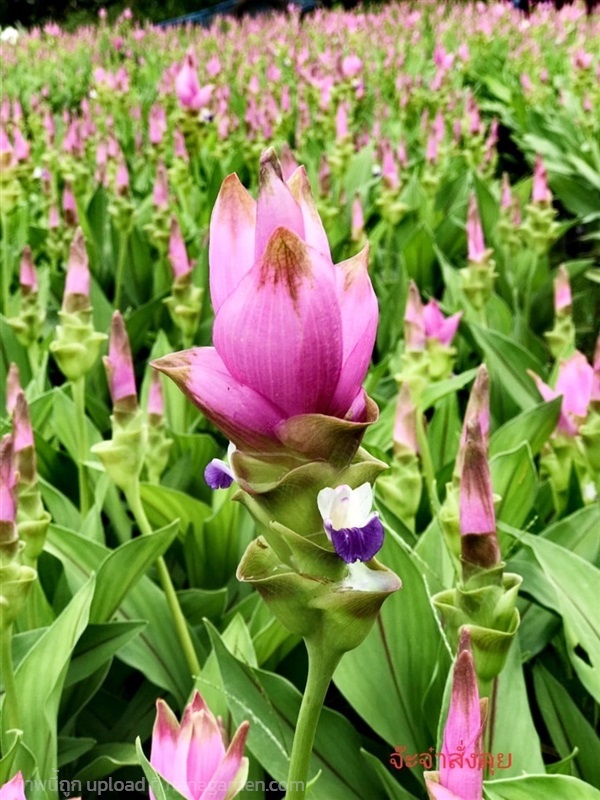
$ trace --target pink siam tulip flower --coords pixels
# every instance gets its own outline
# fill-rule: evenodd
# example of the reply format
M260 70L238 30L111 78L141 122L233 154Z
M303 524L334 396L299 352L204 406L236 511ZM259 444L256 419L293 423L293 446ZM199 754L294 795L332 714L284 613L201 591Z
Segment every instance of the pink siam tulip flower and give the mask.
M572 306L572 297L569 274L564 264L559 267L557 276L554 281L554 309L557 314L562 312Z
M78 223L78 213L74 194L69 182L66 182L63 190L62 203L62 207L66 223L71 226L75 227Z
M168 374L212 422L240 449L281 449L280 430L292 416L320 414L362 423L368 414L362 383L368 367L375 338L378 315L377 303L367 271L367 250L336 266L332 263L328 242L303 168L299 168L286 184L273 151L266 151L261 160L258 202L254 201L234 174L224 180L211 219L209 252L211 296L216 317L213 332L214 348L196 348L161 359L153 365Z
M0 788L0 800L26 800L24 785L24 780L21 772L18 772L14 777Z
M33 260L32 250L28 244L23 249L22 257L20 265L20 284L21 290L25 293L32 293L38 291L38 283L37 274Z
M190 50L186 56L183 65L177 75L175 81L175 91L180 104L185 110L197 112L209 103L214 89L214 85L210 85L203 87L200 86L197 74L197 65L193 54Z
M464 766L456 767L453 761L451 769L451 755L460 752L478 755L483 751L483 732L485 728L487 701L480 701L474 662L471 650L470 635L467 628L462 628L457 657L454 665L452 687L449 710L444 730L442 753L446 756L442 759L439 773L425 773L426 787L431 800L483 800L483 768L477 759L471 767L467 756L464 761Z
M343 58L341 65L341 72L344 78L353 78L362 72L363 68L363 62L356 54L352 54Z
M249 726L248 722L241 723L228 748L224 744L220 726L201 695L195 690L192 700L186 707L180 724L167 704L161 698L157 702L157 715L153 730L150 762L156 771L172 785L187 800L230 800L244 788L248 771L248 759L242 756ZM150 790L151 800L155 800L155 794Z
M23 392L20 381L20 372L18 367L15 363L11 363L7 374L6 385L6 409L8 414L12 416L16 406L16 401L19 394Z
M128 411L137 406L137 392L132 357L129 340L122 315L119 311L115 311L112 318L109 345L109 355L103 359L106 371L112 402L115 409L126 406Z
M532 203L549 204L552 202L552 195L547 182L547 173L543 161L542 156L538 155L535 162L533 178L532 199Z
M433 299L423 307L423 317L425 329L425 334L427 339L437 339L442 345L449 346L454 338L458 329L462 315L462 310L451 316L447 317L442 313L436 300Z
M155 181L153 191L153 203L156 208L167 208L169 204L169 190L167 170L162 160L157 163Z
M162 379L160 373L154 370L151 373L151 375L147 408L148 414L157 417L164 417L164 402L162 386Z
M56 229L60 227L61 221L59 212L58 207L54 204L52 204L49 209L48 222L48 229L51 230Z
M154 105L151 109L149 117L149 140L151 144L156 145L160 144L162 142L167 126L165 109L159 105Z
M14 444L14 453L17 454L26 449L34 447L34 438L30 418L28 404L22 390L16 394L15 405L12 415Z
M469 398L464 418L459 447L454 470L454 477L459 479L462 472L468 430L471 423L478 422L484 447L488 447L490 420L490 395L489 372L483 363L479 368Z
M14 156L18 162L25 162L29 161L31 148L29 143L24 137L18 125L13 126Z
M287 143L284 144L281 149L281 156L280 160L281 164L283 180L288 181L299 166L295 158L291 149Z
M183 159L186 163L189 162L189 155L186 146L184 137L181 131L175 128L173 135L173 150L175 157Z
M349 135L348 116L348 111L346 103L343 102L338 105L336 116L336 139L339 141L346 139Z
M467 222L468 257L469 261L476 264L484 262L487 257L488 253L486 249L481 221L478 208L476 196L473 192L469 197L469 202Z
M64 293L63 307L67 297L75 295L89 297L90 289L90 277L88 257L85 245L85 240L81 228L77 228L70 249L69 260L67 266L67 274Z
M189 261L185 245L180 227L176 217L173 217L171 223L169 245L169 259L175 279L188 274L192 269L192 265Z
M409 451L415 454L419 452L417 437L416 415L417 411L416 407L413 403L410 388L408 382L403 382L397 400L393 432L394 452L410 450Z
M361 198L359 194L357 193L353 201L351 211L351 240L358 243L362 238L364 234L364 216Z
M425 156L426 160L429 164L433 164L437 163L439 152L439 142L437 136L432 132L428 137L427 141L426 146Z
M13 437L9 434L7 434L0 439L0 527L4 524L12 527L15 523L17 511L17 494L16 490L17 482L17 476L15 471L14 458L14 444Z
M118 163L115 178L115 192L121 197L125 197L129 194L130 182L129 174L126 162L124 156L121 156Z
M592 387L590 393L590 401L594 403L600 402L600 336L598 336L594 353Z
M492 485L487 453L487 444L484 440L478 418L467 422L466 438L462 454L462 468L460 477L459 518L463 568L474 566L478 568L489 569L500 563L501 557L497 537Z
M594 382L594 369L581 352L577 351L569 358L561 361L554 390L532 371L527 372L535 382L543 399L548 402L562 394L563 399L557 427L557 431L568 436L576 436L579 430L579 425L586 417L591 399Z
M426 335L423 308L418 288L412 279L409 284L408 294L404 318L404 335L405 345L407 349L419 351L424 350L426 346Z
M13 147L3 126L0 126L0 168L5 169L14 165L15 159Z
M510 210L513 205L513 200L509 178L508 174L506 172L502 175L501 198L500 205L503 210Z
M206 71L209 77L214 77L220 73L221 69L221 63L217 55L213 55L206 64Z
M394 156L394 154L389 143L385 143L382 150L382 179L389 188L396 191L400 185L400 180L397 165Z

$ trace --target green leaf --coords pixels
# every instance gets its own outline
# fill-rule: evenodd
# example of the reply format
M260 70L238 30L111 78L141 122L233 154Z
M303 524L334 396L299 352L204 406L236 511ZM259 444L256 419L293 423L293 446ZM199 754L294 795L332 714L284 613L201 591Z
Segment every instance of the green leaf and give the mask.
M501 496L500 504L497 510L497 517L505 523L520 528L526 520L534 504L537 490L537 476L528 443L523 443L512 451L500 453L491 459L490 467L494 492Z
M508 395L520 409L525 410L539 403L539 394L532 379L528 376L526 370L530 369L539 374L543 371L543 366L525 349L506 336L495 331L483 328L473 323L468 324L477 343L484 353L486 362L491 375L492 406L494 397Z
M184 703L191 685L191 680L174 626L170 622L171 617L167 602L162 591L146 576L142 576L123 601L115 615L118 620L132 621L147 620L148 626L119 651L119 658L139 670L151 681L174 694L180 703ZM46 546L46 550L61 561L70 587L76 590L93 571L98 571L102 563L111 551L102 545L86 539L74 531L50 524Z
M90 676L104 664L108 661L123 647L140 633L147 626L145 620L126 622L112 622L100 624L89 624L76 646L65 682L65 688Z
M90 613L90 620L97 623L107 621L116 610L131 589L148 569L169 547L177 534L177 520L173 520L167 527L154 531L151 535L138 537L121 545L107 556L98 569L96 590Z
M72 653L87 624L96 580L92 577L85 582L66 608L30 649L15 671L16 694L24 701L19 704L20 724L23 730L23 742L35 756L41 776L51 776L57 765L57 716L62 691Z
M579 679L596 700L600 703L600 620L596 612L600 582L600 571L581 557L542 537L524 534L520 541L532 549L552 592L551 597L537 598L562 616L568 655Z
M555 429L563 398L558 397L548 403L544 402L519 414L497 429L490 438L490 455L494 455L511 450L524 442L528 442L533 456L537 455L548 440L550 435Z
M593 785L600 786L600 740L597 733L586 719L562 684L540 663L535 663L533 669L533 675L536 698L545 723L555 748L562 758L566 758L576 749L577 751L571 762L576 771L575 775Z
M301 700L301 693L285 679L278 675L249 667L233 657L213 627L207 625L218 663L228 704L236 726L245 720L251 721L247 747L276 781L283 783L287 777L290 751ZM386 796L376 785L360 757L360 740L355 730L344 717L324 707L319 723L312 755L309 776L313 777L321 770L320 776L309 793L312 800L349 800L353 798L383 800ZM202 686L202 676L197 685Z
M477 372L477 368L474 368L440 382L429 385L424 391L419 405L423 412L447 395L455 393L469 383L474 380Z
M539 798L552 798L552 800L600 800L600 791L581 781L571 777L559 775L531 775L522 777L504 780L490 781L484 783L484 795L487 800L533 800Z
M71 763L89 751L96 743L94 739L88 738L81 738L58 736L58 761L57 765L59 769L64 766Z
M372 754L361 748L361 754L363 758L370 766L373 772L377 775L380 786L385 792L385 796L390 800L409 800L415 796L406 791L394 778L392 774L385 764Z

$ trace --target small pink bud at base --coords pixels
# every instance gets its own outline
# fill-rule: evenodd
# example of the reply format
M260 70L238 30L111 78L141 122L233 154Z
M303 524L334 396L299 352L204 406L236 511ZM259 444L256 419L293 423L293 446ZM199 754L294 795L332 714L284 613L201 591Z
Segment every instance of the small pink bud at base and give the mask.
M25 293L33 293L38 291L38 283L36 270L34 265L32 252L29 245L24 246L20 268L20 284L21 290Z
M152 370L151 375L151 381L149 391L147 408L148 414L157 417L162 417L164 414L164 403L162 386L160 373L155 370Z
M537 155L535 164L533 177L532 202L542 204L550 204L552 201L552 195L548 186L547 179L547 174L543 160L541 155Z
M175 279L188 274L192 270L192 266L189 261L185 245L180 227L176 217L173 217L171 223L168 255Z
M69 260L67 266L67 272L63 302L63 308L66 308L68 301L67 299L75 295L89 298L90 290L90 274L88 264L88 259L83 232L81 228L77 228L70 249Z
M475 263L480 263L485 260L487 254L485 244L482 226L478 209L477 200L475 195L471 194L469 201L467 224L468 254L469 261Z

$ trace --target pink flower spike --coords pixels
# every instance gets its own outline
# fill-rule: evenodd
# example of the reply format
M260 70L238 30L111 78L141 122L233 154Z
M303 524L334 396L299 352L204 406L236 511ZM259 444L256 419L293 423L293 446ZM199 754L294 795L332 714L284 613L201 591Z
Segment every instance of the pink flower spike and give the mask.
M25 162L29 161L31 148L30 144L24 137L19 127L16 124L13 128L14 154L15 157L18 162Z
M121 314L118 310L113 313L111 325L109 347L109 355L103 359L107 375L110 392L114 408L118 409L121 404L129 410L133 407L137 407L137 394L131 349L124 321Z
M160 160L157 165L153 194L153 203L156 208L167 208L169 203L169 190L167 170L162 160Z
M176 217L173 217L171 223L169 245L169 259L175 279L188 274L192 270L192 266L188 258L187 252L180 227Z
M15 471L14 456L14 444L13 437L9 434L7 434L0 439L0 526L3 523L14 524L16 519L17 507L17 494L16 490L17 482L17 476Z
M24 787L24 780L21 772L19 771L14 777L0 788L0 800L26 800L26 797Z
M467 422L467 428L460 487L460 531L463 536L473 534L489 534L495 532L496 527L491 478L487 455L487 448L483 438L481 427L477 418Z
M78 222L78 215L75 197L73 191L69 182L66 182L64 187L62 199L62 206L66 223L71 226L75 227Z
M23 391L20 382L20 374L19 369L16 363L11 363L8 372L6 380L6 410L9 415L12 415L16 406L17 395Z
M12 416L13 427L14 449L15 455L25 449L34 447L34 441L33 432L31 424L28 405L24 394L21 390L16 397L14 410Z
M201 106L199 102L200 91L201 91L196 69L196 65L195 58L192 51L188 51L185 57L183 65L177 75L175 81L175 91L180 104L185 109L191 111L196 111L200 110Z
M590 401L595 403L600 402L600 335L599 335L596 342L593 365L593 373L592 386L590 394Z
M405 348L413 350L424 350L426 345L426 334L425 327L424 312L418 288L412 279L409 284L408 294L406 308L404 318L404 330Z
M445 317L441 311L436 300L432 300L423 307L423 317L425 328L425 334L427 339L437 339L442 345L447 346L451 345L458 329L463 312L461 311L449 317Z
M585 357L581 352L576 351L571 357L561 362L555 388L557 394L563 395L563 401L562 408L564 413L573 418L583 419L587 416L591 395L593 380L594 370Z
M470 637L468 630L465 626L461 631L459 647L453 670L452 690L449 709L444 731L442 751L446 756L442 763L439 774L440 784L462 800L483 800L483 768L478 764L472 768L466 761L464 766L450 768L450 754L464 751L467 755L482 753L482 740L486 717L481 708L474 662L471 650Z
M24 293L33 293L38 291L38 280L31 249L29 245L24 246L20 267L20 286Z
M408 450L413 453L417 454L419 450L417 438L416 415L417 411L416 406L413 404L409 384L405 381L401 386L397 401L393 433L394 451L397 452Z
M88 263L88 257L85 244L84 236L81 228L77 228L70 248L69 260L67 266L67 273L64 294L63 307L68 296L78 295L89 297L90 291L90 275Z
M346 139L349 135L348 116L348 110L346 104L343 102L338 105L336 116L336 139L339 141Z
M569 274L564 264L558 268L558 274L554 281L554 304L555 312L558 313L572 306L572 297Z
M15 160L13 147L3 126L0 126L0 167L4 169L14 165L14 160Z
M537 154L533 176L532 203L549 204L552 202L552 195L547 182L547 172L541 155Z
M183 159L186 163L189 162L189 155L186 148L185 139L182 132L175 128L173 135L173 150L175 157Z
M121 197L125 197L129 194L130 182L129 174L125 158L121 155L117 168L115 178L115 189L117 194Z
M479 214L476 196L472 193L469 200L467 223L468 255L469 261L476 264L483 262L487 254L481 222Z
M513 205L513 201L510 183L508 174L505 171L502 176L501 195L501 200L500 204L502 209L510 211Z
M364 233L364 216L360 194L357 193L353 201L351 211L351 237L352 241L357 242L361 239Z
M151 376L151 380L149 389L147 409L148 414L158 417L164 417L164 404L161 374L157 371L152 369Z
M167 704L161 699L157 701L157 715L153 730L150 762L155 769L188 800L230 800L242 790L246 780L248 769L248 760L242 755L249 727L247 722L242 723L236 732L228 748L226 750L219 724L201 696L196 689L191 701L186 707L180 724ZM154 794L150 790L150 798L154 800Z

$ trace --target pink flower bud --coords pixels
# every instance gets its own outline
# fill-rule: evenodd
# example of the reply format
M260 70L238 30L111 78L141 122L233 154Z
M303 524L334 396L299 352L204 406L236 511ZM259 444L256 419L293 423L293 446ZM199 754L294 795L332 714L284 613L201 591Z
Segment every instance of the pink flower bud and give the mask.
M338 105L336 116L336 139L339 141L343 140L349 136L348 117L348 111L346 103L343 102Z
M17 491L16 493L17 479L14 463L14 445L13 438L10 434L6 434L0 441L0 525L3 523L14 524L16 519L17 507Z
M175 157L183 159L186 163L189 162L189 155L186 146L184 137L181 131L175 129L173 134L174 140L174 153Z
M559 267L557 276L554 281L554 306L556 314L572 307L572 298L569 274L564 264Z
M14 777L0 788L0 800L26 800L24 779L22 773L19 771Z
M502 176L501 200L500 204L502 209L507 210L511 210L513 203L513 201L510 183L508 174L505 171Z
M419 452L417 436L417 421L416 417L417 411L416 406L413 404L409 384L405 381L401 386L397 401L393 434L394 452L401 452L407 450L415 454Z
M51 230L56 229L60 227L61 221L59 212L58 207L54 204L52 204L49 209L48 222L48 229Z
M33 293L38 291L38 280L31 249L29 245L24 246L20 267L20 284L21 288L24 293Z
M426 339L425 322L423 312L423 307L418 288L412 279L409 284L407 301L404 318L404 332L405 348L419 351L425 349L426 343Z
M396 191L400 185L398 170L392 149L388 142L385 141L382 152L382 179L389 188Z
M171 223L169 246L169 259L175 279L188 274L192 270L192 266L188 258L187 252L180 227L176 217L173 217Z
M24 137L19 127L16 124L13 128L14 154L15 157L18 162L25 162L29 161L31 148L29 143Z
M185 57L184 63L175 80L175 90L180 104L185 110L196 112L207 105L211 99L214 88L213 85L201 87L197 76L195 60L193 54L190 50Z
M161 209L167 208L169 204L169 190L167 170L162 160L157 163L156 175L153 192L153 202L156 208Z
M3 126L0 126L0 166L3 170L14 165L15 160L13 147L9 139Z
M121 155L118 164L115 177L115 189L117 194L121 197L125 197L129 194L130 182L129 174L126 162L124 156Z
M363 69L363 62L356 54L352 54L343 58L341 65L341 71L344 78L352 78L359 74Z
M88 263L88 257L85 245L85 240L81 228L77 228L70 248L69 260L67 266L67 274L64 293L63 308L69 296L77 295L89 297L90 289L90 275Z
M451 316L447 317L442 313L436 300L433 299L423 307L423 317L425 329L425 334L427 339L437 339L443 346L449 346L454 338L458 329L462 315L462 311Z
M479 568L488 569L499 563L501 559L497 538L492 486L486 446L478 419L468 422L460 484L459 513L463 564L469 569L474 566Z
M11 363L7 374L6 385L6 409L8 414L12 416L13 413L16 406L16 401L18 394L22 392L22 389L20 381L20 373L17 364Z
M164 414L164 404L161 375L157 370L151 370L151 380L149 389L147 409L148 414L158 417L162 417Z
M106 371L113 406L116 410L124 406L129 410L137 406L137 392L132 357L129 340L123 318L119 311L115 311L112 318L109 345L109 355L103 359Z
M34 448L34 442L33 432L31 424L28 405L22 389L16 396L14 410L12 415L13 425L14 453L16 454L27 448Z
M471 193L469 200L467 223L468 257L469 261L476 264L484 261L487 255L482 227L475 193Z
M528 373L535 383L543 399L548 402L562 394L563 399L557 427L557 431L570 437L578 434L580 423L586 418L591 399L594 382L594 369L581 352L577 351L569 358L561 361L559 368L555 389L550 388L539 376L529 370Z
M75 227L78 222L78 213L74 194L69 182L66 182L63 190L62 205L65 220L68 225Z
M364 233L364 217L361 198L357 192L353 201L351 211L351 237L352 241L356 242L360 241Z
M466 626L461 629L460 640L456 660L454 664L450 704L444 730L442 750L444 757L441 761L439 773L426 773L426 786L431 799L438 800L483 800L483 768L477 756L483 752L483 736L486 720L487 701L480 701L474 660L472 655L469 630ZM451 756L463 751L469 754L460 767L451 760ZM438 778L439 782L433 780L434 776Z
M235 733L227 749L224 743L221 728L199 692L195 691L191 701L186 707L180 724L166 702L161 699L157 700L157 715L153 730L150 763L159 774L177 788L184 798L198 798L198 787L208 787L203 793L207 798L211 787L220 787L210 794L215 798L233 798L244 786L248 771L248 759L242 756L250 723L244 721ZM155 800L155 794L150 790L150 800Z
M590 402L596 403L600 402L600 334L597 339L594 355L592 385L590 392Z
M548 186L547 179L547 173L543 161L542 156L538 154L535 164L533 177L532 200L533 203L548 204L552 203L552 195Z

